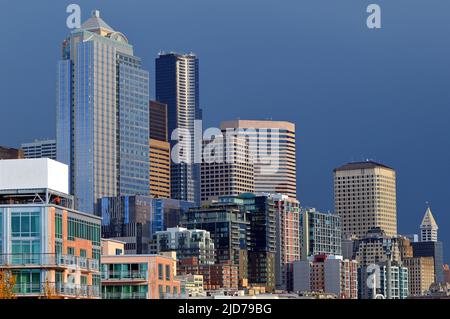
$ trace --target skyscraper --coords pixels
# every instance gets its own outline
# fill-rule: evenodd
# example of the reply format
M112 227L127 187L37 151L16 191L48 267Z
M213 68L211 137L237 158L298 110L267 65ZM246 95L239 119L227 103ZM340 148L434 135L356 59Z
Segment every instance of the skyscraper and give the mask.
M244 137L232 136L208 143L205 143L205 153L211 156L211 159L205 158L201 165L201 201L207 201L212 199L216 199L221 196L232 195L239 195L245 193L254 193L254 167L253 163L247 142ZM209 147L214 144L223 147L218 149L212 147L211 153L216 153L213 155L208 151Z
M298 200L289 198L287 195L275 195L271 197L275 200L275 207L276 213L275 217L276 225L276 250L275 261L276 283L276 288L282 290L293 291L293 263L300 259L299 216L300 207Z
M195 120L202 120L202 112L200 108L199 97L199 62L197 57L193 54L182 55L182 54L171 53L167 54L161 53L156 60L156 100L168 105L168 119L169 137L172 150L177 144L181 149L178 161L172 161L171 170L171 198L190 201L200 203L200 163L195 163L195 157L194 146L196 142L194 138L195 132Z
M346 164L334 170L334 194L335 212L340 215L343 235L347 237L354 235L360 237L364 237L370 229L379 227L385 231L386 235L391 236L397 235L396 185L396 174L393 169L384 165L371 161Z
M28 159L39 158L47 158L51 159L56 160L56 140L37 140L30 143L24 143L20 146L24 153L24 157Z
M73 30L62 46L62 60L58 62L57 113L57 160L70 166L71 191L79 200L78 209L92 213L98 211L95 204L97 199L106 196L131 195L136 194L149 195L149 73L141 68L141 60L133 54L133 47L122 33L115 31L101 19L99 11L94 11L91 17L79 29Z
M236 120L234 121L222 122L221 127L222 131L226 134L238 134L245 137L248 141L251 154L252 154L255 168L255 193L283 194L295 199L297 197L296 190L296 152L295 125L289 122L279 121Z
M168 128L167 105L156 101L150 101L149 107L150 123L150 138L149 142L150 150L150 195L156 198L171 198L171 187L170 183L171 179L170 166L171 162L170 157L170 144L168 141Z
M428 207L421 223L420 228L420 241L422 242L426 242L431 241L436 242L438 239L438 226L432 214L430 207Z

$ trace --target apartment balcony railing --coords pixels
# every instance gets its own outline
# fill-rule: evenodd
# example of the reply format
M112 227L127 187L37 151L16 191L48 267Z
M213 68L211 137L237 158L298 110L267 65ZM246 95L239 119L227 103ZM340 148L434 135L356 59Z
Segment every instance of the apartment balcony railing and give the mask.
M101 298L100 287L96 286L84 285L76 285L57 283L47 283L39 284L25 283L20 284L15 284L14 289L14 294L17 296L30 296L53 297L58 297L81 298Z
M122 299L126 300L135 299L149 299L148 297L148 293L113 293L103 292L102 295L102 299Z
M78 268L93 271L99 271L100 267L98 260L75 256L55 254L4 254L0 256L0 265L14 268L25 267L34 267L38 268L45 267L67 267Z
M111 281L118 280L147 280L148 276L147 272L143 271L116 271L118 272L110 271L105 271L103 272L102 273L102 280L113 280Z

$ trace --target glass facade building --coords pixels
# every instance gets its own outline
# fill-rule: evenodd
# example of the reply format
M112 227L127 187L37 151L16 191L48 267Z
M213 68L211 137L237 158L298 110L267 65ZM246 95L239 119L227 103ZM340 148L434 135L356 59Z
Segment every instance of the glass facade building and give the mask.
M180 156L181 162L179 163L172 162L171 169L171 197L175 199L190 201L199 204L200 200L200 163L195 163L194 146L195 120L202 120L202 112L200 108L199 95L199 62L197 57L192 54L184 55L173 53L167 54L160 54L156 61L156 100L163 103L167 104L168 110L168 133L172 148L177 144L187 152ZM183 138L179 135L171 136L176 128L184 134L188 133L190 138Z
M17 298L44 298L50 295L54 298L68 299L73 298L100 298L100 218L73 210L73 197L47 189L21 190L20 196L16 191L9 191L0 190L0 270L10 271L15 278L14 293Z
M98 198L126 194L149 194L149 147L148 143L149 129L149 73L142 69L140 59L134 56L133 49L124 35L115 31L100 18L98 11L78 29L74 30L63 43L62 60L58 62L57 111L57 160L70 166L70 181L71 191L78 199L78 208L89 213L99 213L96 203Z
M102 220L102 234L103 238L113 238L125 242L125 250L127 254L146 254L150 253L150 244L154 233L158 231L164 231L168 228L175 227L179 225L181 215L195 205L190 202L168 199L157 199L146 196L138 196L105 197L99 200L99 208L101 212Z

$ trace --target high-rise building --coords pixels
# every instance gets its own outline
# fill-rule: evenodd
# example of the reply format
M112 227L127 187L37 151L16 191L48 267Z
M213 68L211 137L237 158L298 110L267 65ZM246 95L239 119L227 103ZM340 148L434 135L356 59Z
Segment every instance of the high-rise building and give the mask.
M19 159L23 159L24 157L24 155L23 150L19 149L10 148L2 147L0 145L0 160Z
M393 169L384 165L371 161L346 164L334 170L334 194L335 212L341 216L342 233L346 237L355 235L361 238L365 236L370 229L378 227L384 230L389 237L397 235L396 185L396 174Z
M299 203L296 199L292 199L285 195L273 195L272 197L275 203L276 237L276 256L275 261L276 287L278 290L293 291L293 263L300 259L299 219L299 212L300 210Z
M199 264L214 264L215 262L214 244L208 231L204 230L196 229L189 230L185 228L177 227L169 228L165 231L158 231L153 236L153 241L154 249L153 253L157 254L163 252L175 251L178 260L194 257L198 259Z
M167 142L154 139L150 139L149 144L149 152L150 170L149 174L150 182L150 195L155 198L170 198L171 194L171 189L170 150L170 144Z
M135 196L105 197L99 200L99 208L101 212L102 220L102 237L111 239L111 238L125 242L125 252L128 254L151 254L151 243L154 233L158 231L163 231L171 227L179 226L180 216L186 211L195 205L193 203L169 199L157 199L146 196L135 195Z
M205 143L205 149L204 153L209 155L201 164L201 201L208 201L223 196L231 195L236 196L245 193L254 193L254 167L253 163L247 142L244 138L236 136L232 136Z
M248 140L250 151L254 162L255 188L255 193L283 194L295 199L297 197L296 188L296 150L295 127L293 123L281 121L265 121L243 120L222 122L221 128L226 136L234 134L243 136Z
M403 265L408 268L409 278L409 291L410 295L415 296L420 296L424 295L429 291L430 287L434 282L435 277L434 270L434 261L433 257L415 257L411 258L405 258L403 261Z
M157 198L171 198L171 180L170 167L171 163L170 144L168 141L168 128L167 105L156 101L150 101L149 107L150 121L150 138L149 142L150 166L150 196Z
M420 241L423 242L431 241L436 242L438 239L438 226L435 220L431 211L430 207L428 207L426 211L420 226Z
M323 255L321 254L332 255L342 255L341 232L341 224L339 215L328 213L322 213L313 208L302 208L300 215L300 229L299 227L301 250L301 259L306 261L309 256Z
M390 261L401 264L401 255L399 245L399 237L393 237L387 236L385 232L379 228L375 228L368 232L365 238L354 241L354 249L352 258L358 261L359 265L364 266Z
M149 73L141 68L141 59L134 55L133 47L121 32L116 31L101 19L99 11L94 11L91 17L77 29L72 32L62 45L62 58L58 63L57 108L57 159L70 166L71 192L79 199L78 208L83 211L98 214L97 199L107 196L132 195L136 194L149 195Z
M275 201L271 196L265 195L241 194L238 198L243 200L243 209L248 212L248 219L250 224L250 228L248 246L248 281L250 285L265 287L266 292L275 290L275 265L276 243L276 214ZM226 202L234 197L222 197L218 200Z
M17 160L0 161L0 270L10 271L15 279L14 293L17 298L45 298L49 296L60 299L100 299L100 269L101 235L100 231L101 221L98 217L75 210L73 196L68 195L68 166L49 159L21 159Z
M168 130L168 115L167 104L156 101L151 100L149 103L150 129L150 134L149 138L160 141L169 141Z
M162 52L156 60L156 101L167 104L168 120L168 133L172 149L178 144L180 152L177 161L172 160L171 171L171 198L199 203L200 201L200 162L196 162L194 146L197 142L194 138L195 134L195 126L196 120L202 120L202 112L200 108L199 95L199 59L193 54L187 54L185 55L173 53L166 54Z
M408 268L400 265L399 263L387 261L365 266L358 267L358 299L406 299L409 295L409 277Z
M209 232L214 243L216 264L225 264L230 262L238 267L239 273L239 278L241 281L248 278L248 253L249 229L250 225L248 213L243 206L243 200L238 198L231 198L228 200L211 204L201 208L193 208L183 214L181 220L181 226L190 229L202 229Z
M443 269L443 259L444 261L443 252L443 243L440 241L428 241L426 242L415 242L411 243L413 248L413 257L433 257L434 261L435 283L439 284L440 283L444 282Z
M296 261L294 264L294 291L301 292L318 292L334 294L337 298L350 299L357 299L358 293L358 280L357 275L358 263L354 260L343 259L342 256L330 255L319 255L315 256L311 256L306 260Z
M153 255L125 255L110 254L106 255L102 255L102 299L175 299L180 298L181 294L180 283L176 278L175 260L171 256Z
M39 158L47 158L51 159L56 160L57 155L56 146L56 140L37 140L30 143L24 143L20 146L24 153L24 157L28 159Z

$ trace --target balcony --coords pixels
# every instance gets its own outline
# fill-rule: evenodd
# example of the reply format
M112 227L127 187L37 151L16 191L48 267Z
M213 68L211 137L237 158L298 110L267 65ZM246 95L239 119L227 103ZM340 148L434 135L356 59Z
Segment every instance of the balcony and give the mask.
M56 283L47 283L39 284L26 283L22 284L16 284L14 287L14 294L18 297L31 297L64 298L78 298L82 299L87 298L97 299L101 297L100 291L100 287L96 286L83 285L79 285Z
M149 299L148 297L148 293L113 293L103 292L102 295L102 299L121 299L125 300L136 299Z
M4 254L0 256L0 266L5 266L12 269L17 268L72 268L90 271L99 271L100 267L98 260L68 255L50 254Z
M114 282L121 281L119 282L129 281L133 282L140 281L144 281L144 282L148 280L148 275L146 271L116 271L118 272L112 271L106 271L102 272L102 281L110 282Z

